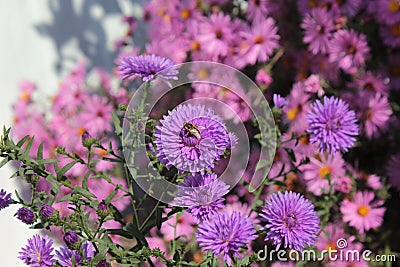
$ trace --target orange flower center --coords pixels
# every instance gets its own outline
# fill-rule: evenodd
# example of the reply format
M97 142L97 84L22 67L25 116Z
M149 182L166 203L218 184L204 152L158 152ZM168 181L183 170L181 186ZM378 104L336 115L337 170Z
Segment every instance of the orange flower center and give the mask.
M87 130L83 127L78 128L78 132L77 130L78 134L78 135L82 136L81 135Z
M263 37L259 35L260 36L256 36L254 40L254 41L256 44L260 44L264 42L264 38Z
M298 111L297 107L295 107L293 108L288 110L287 114L287 118L292 121L297 117Z
M30 98L30 93L28 92L24 92L26 91L22 92L21 97L20 96L21 100L26 101L28 101Z
M325 250L329 251L334 250L338 250L338 248L336 244L337 243L330 241L332 242L329 242L326 246Z
M98 153L99 156L101 157L105 157L107 155L107 151L103 149L100 149Z
M208 73L207 69L200 69L198 72L198 74L199 78L204 79L208 78L209 77L209 73Z
M182 19L186 20L187 19L191 16L191 11L188 9L183 9L180 14Z
M363 205L359 207L357 211L357 212L360 216L364 217L369 214L369 207L364 205Z
M389 7L390 12L395 13L399 11L400 9L400 4L398 0L392 0L391 2L390 0Z
M299 139L299 143L303 145L305 145L309 144L309 136L307 135L305 136L304 136Z
M398 23L394 24L391 28L391 32L393 36L399 37L400 35L400 23Z
M308 0L308 5L310 8L314 8L317 7L318 3L318 1L314 0L310 0L309 2Z
M199 42L197 41L193 41L191 44L191 49L194 51L199 51L201 47Z
M319 171L319 175L321 178L325 178L327 175L331 173L331 168L328 166L324 166L320 168Z

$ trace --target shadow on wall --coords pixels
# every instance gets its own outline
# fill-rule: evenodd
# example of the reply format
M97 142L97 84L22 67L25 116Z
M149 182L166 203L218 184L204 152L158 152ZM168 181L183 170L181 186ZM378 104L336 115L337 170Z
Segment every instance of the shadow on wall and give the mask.
M79 61L83 54L88 60L88 67L101 67L107 69L111 69L117 52L110 50L110 45L107 46L107 42L112 42L116 40L107 40L108 37L105 26L106 18L110 16L116 16L122 18L123 13L117 1L103 0L68 1L54 0L48 0L49 10L52 14L52 23L43 23L35 25L36 28L41 35L50 38L54 41L58 56L55 68L59 74L66 69L66 62L70 61L75 62ZM80 54L74 53L65 53L64 51L71 42L75 42L78 50L80 50ZM145 1L134 1L137 2L147 2Z

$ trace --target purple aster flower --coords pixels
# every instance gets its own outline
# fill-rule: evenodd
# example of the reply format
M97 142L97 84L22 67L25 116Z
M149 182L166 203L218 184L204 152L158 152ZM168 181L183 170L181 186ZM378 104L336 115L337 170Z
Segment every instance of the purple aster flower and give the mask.
M79 242L79 238L75 231L69 231L64 234L64 240L68 247L72 247L73 246Z
M274 94L273 97L273 101L275 108L281 109L285 106L287 105L287 100L285 98L278 94Z
M232 262L232 256L234 257L241 258L239 251L242 246L257 238L256 232L250 218L243 217L239 212L233 211L230 216L225 212L221 214L218 214L211 219L213 220L206 221L198 227L198 231L196 234L198 244L199 242L199 247L206 251L210 251L215 254L223 256L224 261L226 261L230 266Z
M311 143L318 143L318 148L321 152L326 150L330 153L333 154L339 151L347 152L354 144L359 131L356 121L355 111L349 110L348 105L341 99L333 97L328 98L325 95L323 103L319 100L312 104L311 107L307 114L307 121L310 126L307 131L311 133L310 138Z
M400 20L399 22L392 24L386 25L382 25L380 29L380 33L383 39L383 42L388 46L394 48L400 47Z
M333 16L329 11L324 8L313 8L310 12L306 14L301 25L302 29L305 31L303 39L304 42L309 44L308 50L315 54L321 53L323 54L327 53L330 39L335 28Z
M177 75L179 71L174 68L169 68L176 64L169 59L152 54L150 55L142 55L134 57L130 56L123 58L121 63L118 68L122 75L122 79L126 79L130 78L135 75L141 77L144 82L154 79L156 75L166 80L170 79L177 80Z
M398 22L400 22L400 1L398 0L379 0L381 1L376 1L376 10L373 10L377 13L376 14L378 20L385 23L386 24L392 24Z
M192 215L197 223L207 220L225 206L223 204L224 199L223 196L229 192L229 186L222 181L218 180L216 174L207 174L203 175L197 174L198 175L185 177L184 183L180 185L180 189L175 200L178 205L188 207L187 212Z
M111 267L110 262L109 264L106 260L103 260L99 261L96 265L96 267Z
M364 34L357 34L354 30L340 30L335 33L330 43L329 52L329 60L338 64L338 66L348 73L353 73L357 71L357 68L362 67L369 56L369 49L366 37Z
M11 194L11 193L6 194L8 193L5 190L1 189L0 194L0 210L1 210L7 207L12 203Z
M56 251L56 255L58 262L61 266L68 267L70 267L75 266L83 261L79 251L75 250L74 251L66 247L61 247L60 249ZM73 266L73 261L76 264L74 265Z
M22 207L17 211L17 215L16 213L18 219L27 224L32 224L35 220L35 214L30 210L26 208Z
M33 238L28 239L28 245L19 252L20 256L18 258L24 261L25 264L34 267L47 267L52 266L55 262L53 252L53 241L49 240L47 236L43 237L43 238L37 234L32 237Z
M315 242L320 226L319 227L320 221L315 211L312 203L301 195L297 193L287 191L283 194L280 192L273 194L262 209L261 217L265 219L267 223L264 229L270 229L266 236L265 240L272 240L274 245L277 245L277 251L282 244L286 248L295 249L301 251L306 247L311 245Z
M91 242L85 241L82 246L81 246L79 251L77 250L72 250L65 246L56 251L56 255L58 262L61 266L68 267L77 266L76 264L82 263L85 259L86 260L90 262L95 254L94 246L93 246ZM75 263L75 265L72 264Z
M44 205L40 210L39 214L44 218L46 219L53 215L54 211L54 207L53 209L52 207L48 205Z
M233 134L228 133L225 125L219 116L216 115L213 110L207 108L203 105L180 105L173 110L168 112L168 115L161 120L161 126L157 126L155 132L155 140L157 156L162 163L166 164L167 168L174 166L181 172L187 171L193 174L199 172L204 173L204 169L209 169L214 167L214 162L223 155L225 150L229 149L234 145L236 140Z

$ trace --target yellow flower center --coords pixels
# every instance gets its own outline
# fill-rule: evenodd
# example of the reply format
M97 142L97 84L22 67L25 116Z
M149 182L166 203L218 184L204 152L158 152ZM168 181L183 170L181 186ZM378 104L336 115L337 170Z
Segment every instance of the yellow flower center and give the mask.
M26 92L22 92L21 97L20 96L21 100L26 101L28 101L30 98L30 93Z
M187 19L191 16L191 11L188 9L183 9L180 14L182 19L186 20Z
M326 246L325 250L329 251L334 250L338 250L338 248L336 244L337 243L330 241L332 242L329 242Z
M297 107L295 107L293 108L288 110L287 114L287 118L292 121L297 117L298 111Z
M207 69L200 69L198 72L198 77L202 79L205 79L209 77L209 74Z
M369 207L367 206L363 205L359 207L357 211L357 212L360 216L365 217L367 214L368 216L369 211Z
M261 35L257 36L256 36L254 40L254 41L256 44L260 44L264 42L264 40L263 36L259 36Z
M101 157L105 157L107 155L107 151L103 149L99 149L98 155Z
M78 128L78 132L77 130L79 136L80 135L81 135L87 130L83 127Z
M305 145L309 144L309 136L307 135L305 136L304 136L299 139L299 143L303 145Z
M193 41L191 44L191 49L194 51L199 51L201 47L199 42L197 41Z
M308 0L308 5L310 8L314 8L317 7L318 3L316 0L310 0L309 2Z
M390 0L389 6L389 10L393 13L394 13L398 12L400 8L400 4L398 0L392 0L391 2Z
M331 168L328 166L324 166L320 168L319 171L319 175L321 178L325 178L327 175L331 173Z
M391 28L391 32L393 36L399 37L400 35L400 23L398 23L394 24Z

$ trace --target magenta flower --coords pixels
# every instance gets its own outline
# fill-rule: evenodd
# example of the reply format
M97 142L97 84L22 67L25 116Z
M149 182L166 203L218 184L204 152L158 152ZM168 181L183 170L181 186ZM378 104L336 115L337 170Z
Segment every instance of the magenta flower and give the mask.
M380 132L384 132L387 128L390 117L392 114L392 110L387 97L377 94L370 98L368 102L368 106L364 110L362 113L361 118L363 125L363 129L366 136L370 139L379 136Z
M94 247L91 242L85 241L81 246L79 250L72 250L65 246L56 251L56 256L59 264L64 267L79 266L81 266L79 264L86 260L90 262L94 256L95 255L95 251ZM75 264L74 266L72 263L73 261Z
M302 251L305 247L313 245L316 239L320 226L320 221L315 211L312 203L301 195L290 191L285 191L284 195L282 192L274 193L264 206L260 215L267 223L264 228L269 230L266 236L265 240L272 240L273 244L277 246L278 251L281 245L283 245L283 247Z
M386 25L382 25L380 29L380 33L383 39L383 42L388 46L394 48L400 47L400 21L393 24Z
M270 14L273 9L273 5L270 0L249 0L248 2L248 6L246 10L246 16L249 20L253 21L257 21L265 19L265 17L269 14Z
M259 21L252 25L251 31L247 31L241 32L245 40L244 41L247 46L243 53L243 58L244 56L247 63L252 65L258 62L266 62L273 53L274 49L280 47L278 42L280 38L278 34L278 29L275 22L272 18L268 18Z
M328 176L330 179L331 185L334 186L338 182L337 180L342 177L345 173L344 165L345 163L340 153L326 156L321 153L316 155L316 157L310 157L310 163L309 163L299 167L303 173L303 178L306 183L307 191L311 192L316 195L320 196L323 192L327 193L330 189Z
M328 98L325 95L323 104L319 99L311 105L311 109L307 114L307 121L310 126L307 131L310 133L310 139L311 143L317 143L320 152L327 150L330 153L336 153L337 151L341 151L345 152L355 144L355 136L357 136L359 131L356 122L355 112L349 109L348 105L343 100L333 97Z
M215 115L213 110L207 109L202 105L187 105L180 105L173 110L168 112L168 115L161 120L161 126L157 126L155 132L157 150L156 148L158 159L170 169L173 165L181 172L187 171L193 174L199 172L204 173L204 170L214 167L214 163L223 155L225 150L230 149L232 145L233 135L228 133L225 125L219 116Z
M367 191L362 192L358 191L352 200L347 199L343 200L341 205L340 210L343 215L343 221L348 223L362 233L371 229L379 227L382 223L384 214L386 209L383 207L379 207L384 203L381 200L377 201L373 201L374 197L374 193Z
M118 68L122 76L122 79L127 79L136 76L142 77L144 82L154 79L156 75L166 80L170 79L177 80L177 75L179 71L174 68L170 68L176 64L169 59L150 54L152 55L142 55L133 57L129 56L123 58Z
M367 95L372 96L376 94L377 93L379 93L386 96L388 93L389 88L388 83L385 79L369 71L362 73L359 77L355 78L354 81L349 84L349 86L357 89Z
M98 95L94 95L85 102L85 106L83 110L80 115L80 120L85 123L84 128L90 133L94 136L96 136L104 133L104 131L111 131L112 127L111 124L111 115L113 107L106 98Z
M202 47L203 47L205 51L211 55L218 57L219 56L227 56L230 44L236 37L233 31L232 26L231 18L229 15L225 15L221 12L217 14L212 14L208 19L203 21L200 26L200 32L198 38Z
M281 109L287 105L287 100L285 98L278 94L274 94L273 96L273 100L274 106L275 107L279 109Z
M376 1L376 10L373 10L376 12L376 16L378 20L385 23L386 24L393 24L397 22L400 22L400 4L399 0L379 0L381 1Z
M24 261L25 264L34 267L48 267L52 266L55 262L53 252L53 241L49 240L47 236L42 237L37 234L32 237L33 238L28 239L28 243L26 247L22 248L22 252L19 252L20 256L18 258Z
M199 244L199 247L206 251L210 251L216 255L221 256L230 266L232 263L232 257L241 258L239 251L242 246L257 238L256 232L250 219L245 217L238 212L234 211L230 216L225 212L221 214L218 214L211 219L213 220L206 221L198 227L198 231L196 234L196 239Z
M304 29L304 34L303 41L309 45L308 49L314 54L320 53L325 54L328 52L329 42L332 36L332 33L335 29L333 17L333 14L323 8L313 8L310 12L306 14L301 25L302 29Z
M218 179L216 174L208 174L202 175L196 174L198 175L185 177L184 183L179 186L179 191L175 200L177 204L184 207L188 207L187 212L192 215L197 223L207 220L213 215L223 208L225 208L223 204L224 200L223 196L229 192L229 185L226 184Z
M365 62L369 57L369 49L366 37L364 34L357 34L354 30L340 30L334 33L333 37L330 43L329 52L329 60L338 64L339 67L344 71L348 73L354 73L359 68L364 66Z

